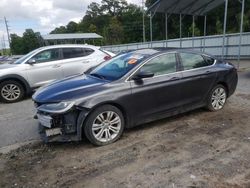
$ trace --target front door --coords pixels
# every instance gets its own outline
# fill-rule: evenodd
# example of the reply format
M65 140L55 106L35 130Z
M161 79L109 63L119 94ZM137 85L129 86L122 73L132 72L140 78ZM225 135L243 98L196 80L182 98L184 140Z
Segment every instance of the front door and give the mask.
M48 49L50 50L45 50L33 56L31 59L35 60L35 63L28 66L27 70L27 73L30 85L34 88L39 87L52 81L63 78L62 68L61 67L60 62L61 64L60 55L60 50L58 49Z
M133 109L133 113L136 121L140 122L141 120L150 121L151 116L155 116L163 114L176 108L179 106L180 92L179 83L181 79L181 73L177 72L177 68L176 53L168 53L154 58L141 67L138 71L146 71L154 73L154 77L145 79L138 81L130 81L132 90L132 95L136 102L131 109Z

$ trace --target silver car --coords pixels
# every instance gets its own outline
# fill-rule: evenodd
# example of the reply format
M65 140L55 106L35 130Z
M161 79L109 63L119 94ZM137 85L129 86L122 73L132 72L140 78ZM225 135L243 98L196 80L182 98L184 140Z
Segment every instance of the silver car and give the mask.
M3 102L10 103L19 101L26 95L30 93L37 88L44 85L56 80L64 78L70 76L83 73L90 68L99 64L104 61L110 59L115 55L113 53L103 50L99 47L88 45L55 45L53 46L48 46L37 49L31 52L19 59L12 63L6 64L0 64L0 100Z

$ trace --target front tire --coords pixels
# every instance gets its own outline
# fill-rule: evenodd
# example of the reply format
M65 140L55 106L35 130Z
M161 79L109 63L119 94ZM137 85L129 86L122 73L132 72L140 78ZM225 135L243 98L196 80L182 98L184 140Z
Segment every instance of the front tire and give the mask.
M87 138L92 144L99 146L107 145L112 143L118 140L121 136L124 130L124 118L122 112L117 108L111 105L106 105L96 108L88 117L84 125L84 131Z
M224 106L226 102L227 98L227 93L226 89L223 85L219 84L220 85L215 86L210 93L208 98L208 102L207 106L208 110L213 111L219 111L219 110L223 109Z
M19 82L10 80L11 81L5 81L1 83L0 84L0 100L3 102L8 103L12 103L17 102L23 99L25 92L23 87Z

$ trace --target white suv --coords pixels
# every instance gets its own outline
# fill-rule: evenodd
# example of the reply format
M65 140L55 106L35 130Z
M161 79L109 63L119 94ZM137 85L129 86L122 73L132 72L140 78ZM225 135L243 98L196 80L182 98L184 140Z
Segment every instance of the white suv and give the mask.
M3 102L10 103L15 102L20 100L27 94L31 92L35 89L41 86L49 83L55 80L74 75L83 73L90 68L99 64L104 61L110 59L115 55L113 53L103 50L99 47L88 45L55 45L53 46L48 46L37 49L31 52L14 62L9 64L0 64L0 100Z

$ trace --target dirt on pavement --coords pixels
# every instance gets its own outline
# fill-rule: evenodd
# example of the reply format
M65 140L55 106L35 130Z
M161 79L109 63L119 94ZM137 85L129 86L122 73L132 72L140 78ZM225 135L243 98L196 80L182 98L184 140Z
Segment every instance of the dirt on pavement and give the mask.
M244 87L229 99L224 109L218 112L211 112L201 109L134 128L126 131L121 139L115 143L104 147L95 147L85 140L80 143L56 143L47 145L43 144L28 145L8 154L0 156L0 187L105 187L109 188L126 187L169 187L173 188L186 187L216 187L220 188L233 187L250 187L250 93L244 91Z

